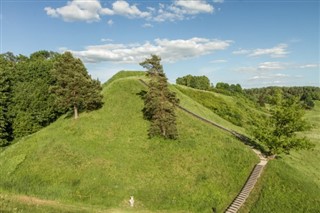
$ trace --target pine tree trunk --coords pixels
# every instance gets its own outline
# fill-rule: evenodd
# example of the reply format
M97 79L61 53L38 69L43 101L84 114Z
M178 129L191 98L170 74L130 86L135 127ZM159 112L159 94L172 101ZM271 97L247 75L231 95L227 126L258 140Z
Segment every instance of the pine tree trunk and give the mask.
M74 105L74 119L77 119L78 117L78 109L76 105Z

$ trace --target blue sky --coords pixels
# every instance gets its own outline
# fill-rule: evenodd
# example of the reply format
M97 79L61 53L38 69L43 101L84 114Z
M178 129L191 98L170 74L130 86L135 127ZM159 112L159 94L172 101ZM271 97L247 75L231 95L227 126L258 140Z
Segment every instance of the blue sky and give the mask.
M189 74L208 76L214 85L218 82L239 83L246 88L272 86L300 86L307 85L320 86L319 72L320 68L319 19L320 2L316 0L283 0L279 1L253 0L159 0L155 1L141 0L107 0L1 0L1 54L8 51L18 54L28 55L33 52L40 50L50 50L60 52L68 50L83 60L89 72L94 78L98 78L103 82L120 70L142 70L138 63L151 54L157 54L161 56L165 71L170 82L175 82L176 78Z

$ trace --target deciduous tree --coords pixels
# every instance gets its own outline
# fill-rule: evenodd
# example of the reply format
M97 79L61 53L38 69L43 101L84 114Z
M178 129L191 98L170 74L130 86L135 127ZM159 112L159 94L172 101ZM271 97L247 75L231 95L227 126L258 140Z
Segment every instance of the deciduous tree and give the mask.
M11 137L11 122L10 122L8 110L11 99L10 95L11 91L11 83L9 75L10 75L11 67L10 62L5 59L4 57L0 56L0 146L3 146L8 145Z
M276 104L270 110L270 116L264 120L263 119L258 123L256 125L251 131L254 137L261 143L266 146L269 151L269 154L272 155L284 153L289 154L291 150L309 149L313 147L313 145L307 138L298 136L296 133L305 130L309 127L306 122L303 118L304 112L300 103L299 100L293 97L284 99L279 90L275 96L274 101Z

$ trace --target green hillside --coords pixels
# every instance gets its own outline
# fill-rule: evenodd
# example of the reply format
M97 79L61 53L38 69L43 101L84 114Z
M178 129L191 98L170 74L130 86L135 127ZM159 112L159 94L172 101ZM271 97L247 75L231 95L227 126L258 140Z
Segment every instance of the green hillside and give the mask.
M177 114L178 120L179 139L175 141L164 140L159 138L147 139L148 121L144 120L142 115L143 101L139 95L141 91L146 89L134 76L140 73L131 74L121 73L103 87L104 107L91 113L82 113L78 120L63 117L49 126L34 134L24 138L0 153L0 168L1 172L0 187L0 207L1 211L44 212L151 212L157 211L176 212L210 212L213 206L220 212L226 208L241 188L252 168L258 160L251 150L231 136L178 110ZM185 106L212 117L220 118L204 107L181 94L177 94ZM44 202L23 202L21 197L35 197ZM132 210L128 202L131 194L135 197L136 205Z
M180 91L187 96L191 98L213 112L220 117L224 119L233 124L232 129L238 128L233 126L243 127L247 127L251 125L256 120L261 119L264 114L261 109L257 109L254 103L244 96L236 93L234 96L229 96L218 93L201 90L195 89L188 87L180 85L175 85L175 88Z

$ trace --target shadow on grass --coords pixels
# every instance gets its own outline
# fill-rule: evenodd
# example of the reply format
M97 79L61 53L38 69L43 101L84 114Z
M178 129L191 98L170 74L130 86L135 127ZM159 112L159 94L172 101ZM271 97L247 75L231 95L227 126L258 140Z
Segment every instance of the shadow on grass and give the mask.
M234 131L231 131L231 132L234 136L245 144L251 147L260 151L262 151L260 152L266 156L269 156L270 153L266 150L263 146L252 139L244 135Z

